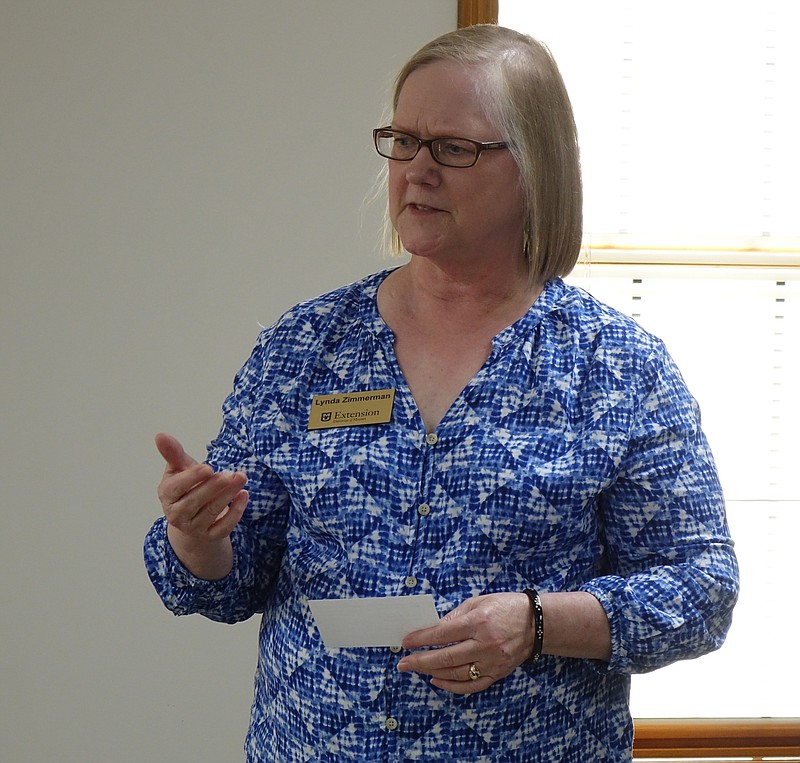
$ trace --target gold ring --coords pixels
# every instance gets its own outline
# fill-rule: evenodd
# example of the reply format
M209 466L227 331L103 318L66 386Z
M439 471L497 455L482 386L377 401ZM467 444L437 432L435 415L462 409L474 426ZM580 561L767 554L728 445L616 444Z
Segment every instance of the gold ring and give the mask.
M481 675L480 671L475 663L472 663L469 668L469 676L470 680L474 681L480 679Z

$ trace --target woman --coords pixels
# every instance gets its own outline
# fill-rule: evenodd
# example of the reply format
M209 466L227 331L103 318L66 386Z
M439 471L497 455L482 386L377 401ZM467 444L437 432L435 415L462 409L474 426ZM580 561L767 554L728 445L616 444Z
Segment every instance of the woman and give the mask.
M374 131L375 146L388 160L389 217L410 262L294 308L263 334L225 404L223 429L210 447L208 464L196 464L168 434L156 438L167 465L159 490L165 515L147 536L146 561L154 584L169 608L231 622L264 612L253 712L246 747L250 761L629 761L633 731L628 709L629 676L717 648L728 629L739 582L719 485L694 403L661 343L628 319L559 280L577 261L580 242L580 181L575 126L561 78L544 46L512 30L480 25L444 35L418 51L397 77L391 125ZM313 599L403 595L432 593L441 619L437 626L408 634L401 649L325 649L306 602ZM395 403L385 423L309 429L310 406L325 394L393 390Z

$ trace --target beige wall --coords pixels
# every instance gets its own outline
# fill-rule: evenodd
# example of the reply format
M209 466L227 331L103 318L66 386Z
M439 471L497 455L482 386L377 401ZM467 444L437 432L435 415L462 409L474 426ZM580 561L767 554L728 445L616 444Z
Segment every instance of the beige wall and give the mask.
M160 606L141 563L141 539L158 512L154 489L161 471L151 438L158 429L173 431L199 456L219 425L219 406L259 329L291 304L384 266L376 250L383 205L363 205L381 163L370 146L370 132L380 119L391 75L422 42L455 26L457 0L336 0L3 0L0 4L0 233L2 335L2 475L0 613L1 670L0 759L10 762L240 761L256 657L256 621L229 628L196 618L175 619Z

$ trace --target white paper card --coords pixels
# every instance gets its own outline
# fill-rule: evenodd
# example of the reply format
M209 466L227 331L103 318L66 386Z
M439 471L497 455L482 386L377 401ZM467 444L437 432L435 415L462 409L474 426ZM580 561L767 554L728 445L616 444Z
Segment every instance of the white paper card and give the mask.
M400 646L405 635L415 630L437 624L439 620L432 594L395 597L357 598L308 601L318 629L327 648L350 647L377 647Z

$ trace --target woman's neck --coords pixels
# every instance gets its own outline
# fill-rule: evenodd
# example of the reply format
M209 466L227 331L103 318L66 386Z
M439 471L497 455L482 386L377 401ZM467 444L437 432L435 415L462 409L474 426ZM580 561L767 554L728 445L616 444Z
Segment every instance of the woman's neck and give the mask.
M495 325L498 330L513 323L526 313L542 291L542 285L531 283L526 267L521 262L519 267L497 270L475 268L470 271L445 269L428 260L414 258L393 274L393 283L389 284L390 290L397 300L396 306L408 316L450 330L454 325L468 331L472 328L484 328L489 324Z

